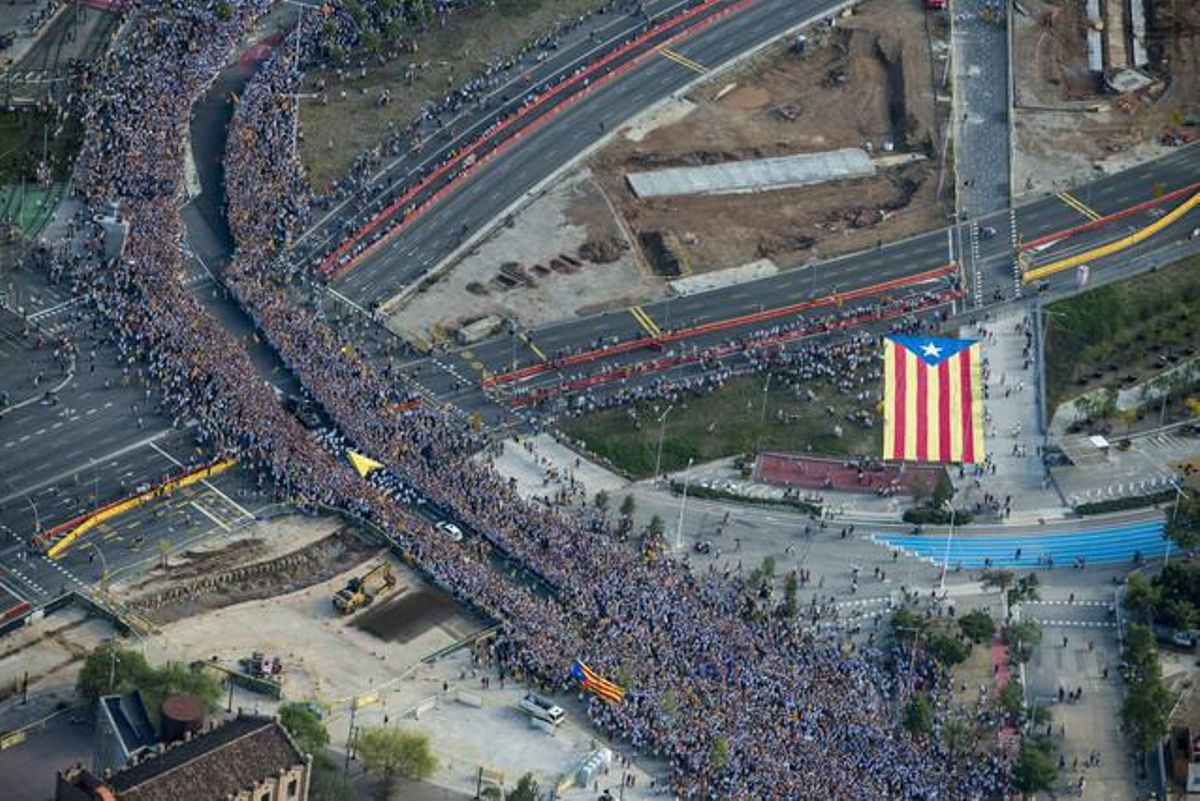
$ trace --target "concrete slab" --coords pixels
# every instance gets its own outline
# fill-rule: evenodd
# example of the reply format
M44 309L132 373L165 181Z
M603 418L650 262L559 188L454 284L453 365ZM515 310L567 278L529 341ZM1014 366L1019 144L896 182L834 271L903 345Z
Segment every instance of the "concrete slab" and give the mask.
M643 198L682 195L743 193L797 187L839 180L874 176L875 166L867 152L856 147L837 150L772 158L733 162L696 167L674 168L628 175L627 180L636 195Z

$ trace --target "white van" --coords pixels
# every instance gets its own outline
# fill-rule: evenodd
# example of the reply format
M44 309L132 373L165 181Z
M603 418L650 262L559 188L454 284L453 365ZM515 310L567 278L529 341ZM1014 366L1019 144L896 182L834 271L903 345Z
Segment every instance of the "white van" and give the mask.
M517 704L518 709L531 717L556 726L562 723L565 718L565 712L551 701L530 691Z

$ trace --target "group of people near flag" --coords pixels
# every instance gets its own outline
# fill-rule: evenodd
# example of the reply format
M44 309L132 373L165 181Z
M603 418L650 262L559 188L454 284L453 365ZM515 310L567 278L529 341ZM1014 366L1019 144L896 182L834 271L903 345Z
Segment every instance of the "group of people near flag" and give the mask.
M91 80L79 189L93 214L116 202L130 227L123 259L104 263L99 229L82 216L79 228L89 235L89 253L69 265L76 290L109 326L120 360L154 380L158 408L179 423L195 418L201 442L242 462L284 498L309 506L331 505L362 516L389 533L426 575L464 601L504 622L497 657L505 673L571 690L586 690L588 716L602 731L670 764L669 786L681 797L760 798L768 797L984 799L1004 796L1010 787L1007 767L994 757L954 757L936 737L914 739L897 726L897 707L910 688L875 655L847 654L784 617L746 617L745 577L694 573L685 563L662 556L664 544L648 534L635 546L617 542L601 515L521 499L488 462L469 459L483 444L469 428L438 410L417 406L397 415L394 407L412 392L403 375L352 347L339 330L306 312L308 276L278 255L288 236L309 220L306 184L290 147L295 108L289 100L309 59L291 60L289 38L244 90L229 129L226 171L228 215L238 252L219 278L337 428L314 437L281 407L243 348L179 282L183 239L184 146L191 108L268 4L267 0L163 0L151 2ZM450 539L409 513L403 501L417 491L445 506L482 538ZM495 569L490 550L502 550L549 591L536 591L528 579ZM363 478L344 460L347 447L387 466ZM300 44L306 54L319 51L322 29L312 29ZM940 717L948 695L930 680Z

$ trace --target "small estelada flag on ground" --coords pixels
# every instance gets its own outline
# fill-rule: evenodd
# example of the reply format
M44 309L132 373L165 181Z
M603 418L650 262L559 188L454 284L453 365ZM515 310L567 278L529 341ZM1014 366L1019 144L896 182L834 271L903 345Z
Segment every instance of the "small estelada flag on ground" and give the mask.
M624 700L625 691L622 687L602 677L579 659L573 663L571 670L571 677L578 681L582 690L594 693L603 699L611 703L620 703Z
M982 374L979 341L903 335L885 336L883 459L951 463L979 463L985 460L983 431Z

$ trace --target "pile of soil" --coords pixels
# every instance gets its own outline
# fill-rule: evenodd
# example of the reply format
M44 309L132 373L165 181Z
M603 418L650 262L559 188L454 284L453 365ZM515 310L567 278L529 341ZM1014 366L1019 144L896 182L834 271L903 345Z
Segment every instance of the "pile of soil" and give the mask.
M377 548L369 546L348 529L342 529L301 549L269 560L255 561L253 556L266 548L258 540L245 540L232 543L225 548L195 555L195 559L182 564L156 568L147 579L137 585L142 591L126 602L128 606L160 625L234 604L287 593L322 582L363 562L376 552Z

